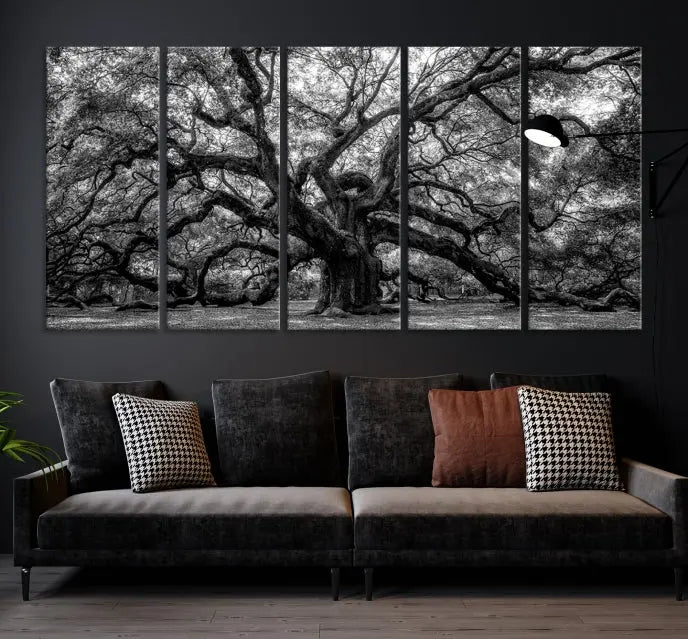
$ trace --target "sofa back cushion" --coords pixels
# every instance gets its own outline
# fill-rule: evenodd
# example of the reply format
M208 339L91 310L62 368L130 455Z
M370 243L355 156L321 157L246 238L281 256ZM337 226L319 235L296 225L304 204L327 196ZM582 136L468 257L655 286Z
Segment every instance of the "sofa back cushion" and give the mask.
M159 381L101 382L57 378L51 382L50 387L60 426L70 471L70 489L74 493L130 487L127 459L120 428L112 401L113 395L120 393L155 399L167 399L164 385Z
M212 390L220 467L224 486L336 486L339 482L339 469L334 427L331 385L328 370L269 379L223 379L213 382Z
M563 392L609 392L609 381L607 376L603 374L573 375L567 375L555 376L494 372L490 378L491 389L496 389L523 385Z
M437 376L413 378L384 378L348 377L345 381L345 391L349 456L348 484L350 489L374 486L429 486L431 482L434 453L434 434L428 401L429 389L461 389L463 377L457 373Z
M490 378L491 389L495 389L513 386L531 386L547 390L575 393L588 393L607 392L611 394L614 436L619 451L626 452L629 433L628 425L632 425L635 417L621 396L622 389L614 379L604 374L556 375L540 375L494 372Z
M432 485L436 487L506 487L521 488L526 486L526 458L517 387L488 391L471 391L431 390L428 395L435 435L435 443Z

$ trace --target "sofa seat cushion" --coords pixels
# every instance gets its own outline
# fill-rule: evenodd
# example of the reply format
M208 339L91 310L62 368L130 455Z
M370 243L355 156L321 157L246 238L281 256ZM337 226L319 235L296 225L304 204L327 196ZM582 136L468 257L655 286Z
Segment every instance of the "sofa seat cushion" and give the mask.
M552 550L569 549L600 550L663 549L672 547L671 518L644 502L623 492L584 490L541 493L532 493L523 488L444 488L422 487L382 487L358 489L352 492L356 549L396 550L420 549L447 550Z
M137 494L129 490L100 491L73 495L40 516L37 529L39 547L47 549L90 549L101 550L124 549L157 550L296 549L327 550L353 548L351 503L347 489L332 487L229 487L184 489Z

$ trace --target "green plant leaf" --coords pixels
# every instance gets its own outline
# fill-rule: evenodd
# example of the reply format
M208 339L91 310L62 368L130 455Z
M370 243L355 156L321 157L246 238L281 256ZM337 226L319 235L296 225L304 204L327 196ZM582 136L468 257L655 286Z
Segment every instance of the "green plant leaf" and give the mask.
M38 451L29 449L25 449L20 452L34 459L40 463L44 468L52 468L53 464L51 459L44 454Z
M15 452L11 450L6 450L5 452L8 456L16 461L23 462L24 464L25 460Z
M11 429L0 422L0 453L5 455L16 461L25 463L25 456L39 462L47 487L49 478L53 477L47 473L52 470L61 462L61 456L54 449L32 441L16 438L16 429ZM0 391L0 413L14 407L22 405L23 401L19 393Z
M4 450L6 445L12 441L16 434L16 432L14 429L4 428L0 432L0 451Z

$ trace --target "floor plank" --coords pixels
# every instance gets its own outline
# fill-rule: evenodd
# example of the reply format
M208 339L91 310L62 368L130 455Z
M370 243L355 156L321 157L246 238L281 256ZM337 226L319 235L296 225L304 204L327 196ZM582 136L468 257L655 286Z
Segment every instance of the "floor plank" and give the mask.
M516 639L538 637L550 639L590 639L598 635L608 639L657 637L671 639L688 636L688 602L674 602L671 575L666 571L525 571L521 570L405 571L376 571L375 601L365 601L360 570L344 570L341 601L331 602L327 570L131 569L127 570L36 568L32 571L31 602L21 602L20 574L9 556L0 556L0 639L23 638L184 639L219 638L278 639L456 639L483 638Z

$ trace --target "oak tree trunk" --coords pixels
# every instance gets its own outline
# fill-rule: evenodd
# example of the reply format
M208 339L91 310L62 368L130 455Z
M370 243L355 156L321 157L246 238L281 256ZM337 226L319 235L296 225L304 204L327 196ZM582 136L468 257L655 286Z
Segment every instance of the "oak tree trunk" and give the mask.
M372 313L377 306L380 295L380 279L382 271L382 265L380 259L372 255L360 244L356 243L346 255L341 255L329 260L323 260L321 264L321 276L319 296L314 309L315 313L337 314L342 312L349 313Z

